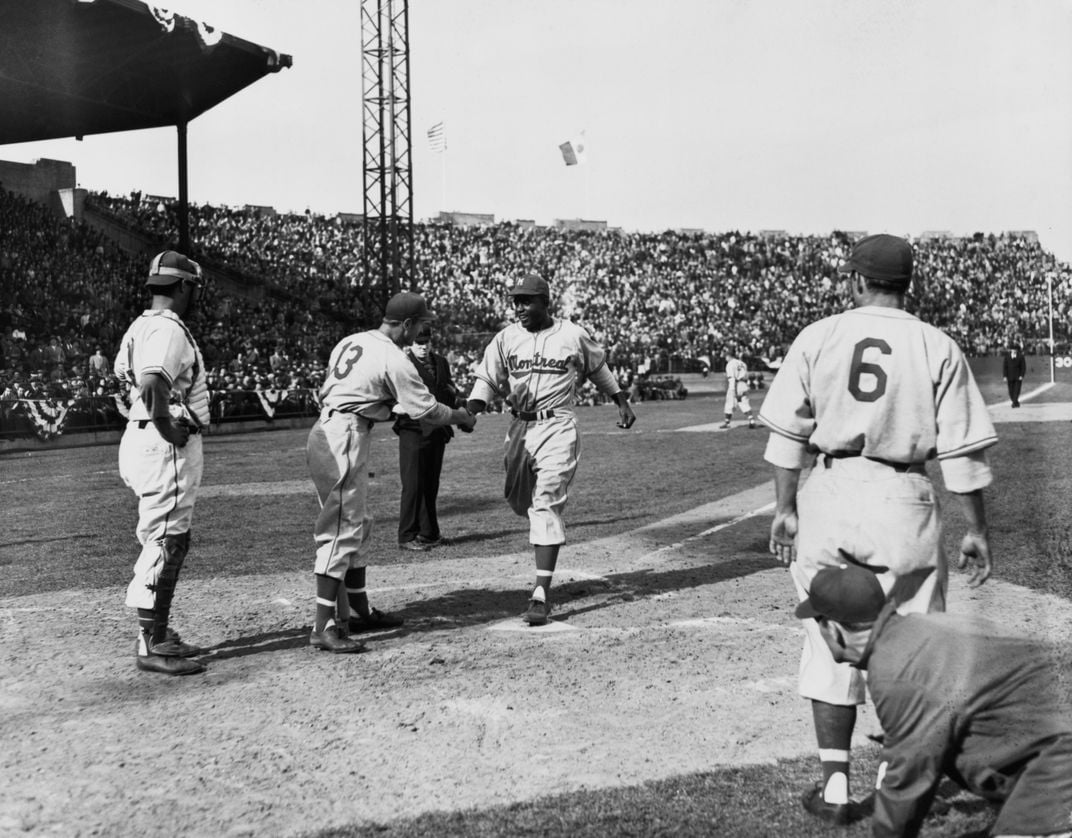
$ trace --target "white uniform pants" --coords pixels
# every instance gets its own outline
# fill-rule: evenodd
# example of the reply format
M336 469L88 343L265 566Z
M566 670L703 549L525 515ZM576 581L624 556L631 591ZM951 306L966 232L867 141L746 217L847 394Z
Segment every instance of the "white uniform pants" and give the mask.
M182 535L190 530L194 505L203 472L203 445L201 435L191 435L183 448L178 448L163 439L151 422L140 428L138 422L131 421L120 440L119 465L120 476L139 498L136 536L142 548L134 568L133 578L128 587L126 603L129 607L153 609L155 604L154 588L163 564L163 542L166 536Z
M565 543L565 528L563 516L568 496L569 487L576 473L580 455L580 438L575 417L571 411L555 408L555 416L545 419L524 422L524 446L511 447L509 434L506 441L507 470L523 467L521 463L509 463L509 456L530 458L534 480L531 503L527 511L530 524L530 543L534 545L559 545ZM514 423L523 422L515 418Z
M365 419L354 414L325 410L310 431L307 444L307 461L321 508L313 529L316 548L314 573L342 579L349 568L365 566L364 557L373 523L367 507L368 475L371 435L371 424Z
M811 578L823 567L844 564L846 554L859 563L889 569L876 575L888 595L897 598L899 614L944 611L948 569L941 543L940 514L932 484L926 474L895 471L892 467L861 457L829 459L822 455L798 495L797 559L790 567L800 600L806 600ZM814 620L804 620L805 640L800 669L800 695L835 705L856 705L866 701L865 679L861 672L850 665L836 663Z

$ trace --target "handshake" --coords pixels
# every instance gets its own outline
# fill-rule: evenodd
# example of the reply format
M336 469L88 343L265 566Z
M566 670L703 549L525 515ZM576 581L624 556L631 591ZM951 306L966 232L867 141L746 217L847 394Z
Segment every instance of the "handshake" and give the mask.
M466 433L472 433L476 426L477 418L475 414L471 412L465 407L461 407L456 410L466 417L457 422L459 430Z

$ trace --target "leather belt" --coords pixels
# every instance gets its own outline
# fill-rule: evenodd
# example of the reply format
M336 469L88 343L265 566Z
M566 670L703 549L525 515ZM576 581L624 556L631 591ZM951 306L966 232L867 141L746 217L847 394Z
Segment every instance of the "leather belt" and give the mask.
M547 409L534 412L511 410L511 414L516 418L529 422L534 421L538 421L554 417L555 413L554 409Z
M873 457L868 457L856 452L848 452L830 453L822 452L824 468L831 468L834 461L859 458L868 462L887 467L898 473L909 473L926 474L926 468L924 463L908 463L891 461Z
M376 424L375 420L370 419L361 414L351 411L347 411L330 408L326 412L328 418L336 414L347 416L352 416L365 423L369 431Z
M138 429L143 429L152 424L152 420L131 420L137 423ZM192 435L201 433L202 429L199 425L188 424L189 432Z

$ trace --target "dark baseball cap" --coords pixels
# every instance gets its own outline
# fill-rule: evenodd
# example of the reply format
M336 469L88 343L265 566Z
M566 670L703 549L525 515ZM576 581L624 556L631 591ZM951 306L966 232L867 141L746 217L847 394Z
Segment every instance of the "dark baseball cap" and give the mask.
M822 568L812 579L808 598L799 604L795 612L796 616L801 619L824 617L840 623L863 623L875 621L886 603L886 595L874 572L858 565L849 564Z
M525 295L532 296L542 296L550 298L550 292L549 285L546 280L533 272L524 276L520 282L508 291L509 296Z
M198 263L178 252L169 250L157 254L151 262L146 284L150 286L169 286L181 281L190 281L200 286L202 282L202 271Z
M887 234L876 234L859 240L854 246L848 260L837 269L842 273L857 272L866 277L884 282L908 284L912 278L913 268L913 250L908 240Z
M383 319L400 322L408 319L427 320L433 320L436 316L429 310L424 297L415 292L403 291L391 297L386 306Z

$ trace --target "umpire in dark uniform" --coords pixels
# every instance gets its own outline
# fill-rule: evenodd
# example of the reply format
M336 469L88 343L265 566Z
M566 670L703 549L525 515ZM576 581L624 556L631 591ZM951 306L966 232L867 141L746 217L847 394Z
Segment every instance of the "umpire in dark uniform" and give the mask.
M1011 407L1016 408L1020 407L1019 399L1023 381L1026 373L1026 361L1022 349L1015 345L1011 345L1005 355L1003 361L1003 376L1007 384L1009 396L1011 401Z
M401 487L398 539L400 550L425 551L440 543L441 536L436 507L446 443L454 436L451 426L428 426L401 414L395 421L393 429L399 438L399 460ZM406 348L406 354L415 365L425 385L438 401L452 408L465 405L456 390L447 358L431 350L431 323L425 322L413 345Z

